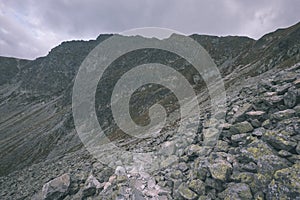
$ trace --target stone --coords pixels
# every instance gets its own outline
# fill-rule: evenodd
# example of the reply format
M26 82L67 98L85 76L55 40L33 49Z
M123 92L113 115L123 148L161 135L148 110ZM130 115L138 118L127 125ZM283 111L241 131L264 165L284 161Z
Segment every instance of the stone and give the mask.
M168 167L168 166L172 165L177 162L178 162L178 157L174 155L172 155L166 158L166 159L161 162L161 167L164 168Z
M239 108L237 110L233 117L233 122L241 122L245 120L246 120L246 113L250 111L252 108L252 104L248 103L245 104Z
M188 185L188 187L199 195L205 194L205 186L204 182L198 179L194 180L192 180Z
M215 128L211 128L207 129L204 129L203 131L203 135L204 139L203 144L205 146L215 146L218 140L219 136L219 130ZM205 154L205 150L204 148L200 154L201 155ZM204 149L204 153L203 151Z
M115 170L115 175L120 176L122 176L126 175L126 171L124 167L120 166L117 166Z
M269 119L265 120L262 124L262 128L263 127L267 129L269 129L270 128L272 124L270 120L271 119Z
M188 200L192 200L196 199L198 195L190 189L187 187L185 183L183 183L178 187L178 191L180 195L184 198Z
M219 195L220 198L228 200L233 199L251 200L253 197L250 188L247 184L243 183L230 183L226 189L221 193Z
M251 125L255 128L257 128L261 126L261 122L257 119L250 119L250 121Z
M289 152L285 150L280 150L278 153L279 156L283 157L287 157L292 156L292 153Z
M252 135L258 137L260 137L267 131L263 128L256 128L258 129L254 129L254 132L253 130Z
M199 156L200 152L204 151L203 150L203 147L198 145L193 144L187 148L187 155L190 156Z
M292 109L288 109L286 110L280 111L273 113L272 117L271 115L272 119L278 120L282 120L290 118L294 116L295 115L295 111Z
M254 178L254 174L249 172L236 172L238 173L233 173L231 177L229 178L235 182L240 182L249 184L249 183L253 182Z
M285 94L292 85L291 83L289 83L282 85L274 87L276 88L276 90L277 94L281 95Z
M249 134L244 133L242 134L236 134L231 136L231 141L233 142L237 142L235 143L239 142L243 142L247 140L246 139L248 135Z
M297 74L293 72L281 72L283 73L279 74L278 75L273 81L274 84L289 83L290 83L296 80L297 78Z
M249 118L254 119L259 119L257 120L261 121L266 118L266 112L262 111L249 111L251 112L247 112L246 114Z
M224 160L217 160L216 163L209 165L209 170L213 178L218 180L225 181L228 179L232 171L232 167L230 163Z
M249 122L245 121L244 122L238 123L233 125L230 130L233 134L246 133L252 131L253 129L252 125Z
M246 161L246 160L258 162L257 161L267 155L273 155L273 150L264 142L261 140L257 139L252 142L245 148L242 148L239 156L240 156L242 161Z
M42 198L46 200L59 199L60 199L66 196L69 190L70 184L70 179L71 181L69 174L64 174L48 182L43 186L42 191Z
M287 199L297 199L300 195L300 178L299 174L300 168L300 164L298 163L299 164L295 164L291 167L290 167L276 171L274 175L274 178L268 187L267 196L268 199L274 199L278 198Z
M295 147L297 146L297 144L296 142L292 140L291 135L292 133L286 131L282 131L269 130L267 131L266 131L262 138L275 148L277 149L289 151Z
M84 198L95 195L98 188L99 189L104 186L92 175L90 175L86 181L84 188L82 192L82 195Z
M299 141L296 148L296 152L300 155L300 141Z
M285 105L289 108L294 108L292 107L296 106L297 102L297 94L293 91L289 91L287 92L286 92L283 98L284 102L284 106Z

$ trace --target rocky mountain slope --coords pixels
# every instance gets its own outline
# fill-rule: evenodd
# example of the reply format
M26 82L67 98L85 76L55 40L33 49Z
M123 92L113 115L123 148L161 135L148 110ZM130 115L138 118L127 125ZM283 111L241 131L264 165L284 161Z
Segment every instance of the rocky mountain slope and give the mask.
M169 152L177 151L162 163L163 168L150 174L135 166L119 166L114 169L98 162L84 147L75 131L71 109L72 88L77 71L82 61L93 48L112 35L100 35L96 40L65 42L51 50L47 56L31 61L0 57L0 82L0 199L7 199L281 199L297 199L300 195L300 132L300 64L300 22L294 26L267 34L257 41L246 37L221 37L197 35L191 36L207 50L221 71L226 87L228 106L225 123L217 143L211 150L203 151L203 142L205 138L206 122L209 115L209 107L208 98L204 95L202 85L194 80L195 71L189 69L189 63L175 56L158 51L135 52L122 58L112 66L97 89L98 93L111 89L120 75L128 70L132 64L142 64L156 60L171 65L187 77L199 96L204 96L202 103L203 116L199 116L202 126L198 127L198 132L187 136L191 140L190 144L178 143L174 135L176 127L169 126L160 137L143 141L129 141L119 140L117 127L110 120L111 116L107 106L108 96L96 96L96 103L99 113L106 113L104 118L98 117L99 122L106 126L115 140L130 149L165 149ZM145 91L137 91L132 108L142 124L147 122L146 112L149 105L159 101L168 108L170 113L175 113L178 108L176 104L167 104L173 97L169 92L155 86ZM191 126L197 126L190 122L186 127L187 135Z

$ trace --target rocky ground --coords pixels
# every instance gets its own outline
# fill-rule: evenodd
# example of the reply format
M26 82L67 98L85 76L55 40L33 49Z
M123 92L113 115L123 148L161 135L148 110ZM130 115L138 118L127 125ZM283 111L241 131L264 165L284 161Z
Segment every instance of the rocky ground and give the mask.
M190 70L187 63L182 59L163 54L158 51L146 53L133 52L131 56L125 56L120 64L113 65L110 73L105 77L104 92L112 88L119 75L128 70L136 62L148 63L157 60L170 64L185 75L189 81L193 82L193 88L198 91L201 113L199 117L200 123L188 119L183 122L185 133L177 134L175 125L167 125L161 134L141 140L115 138L114 142L132 152L154 151L157 159L149 161L147 157L137 157L124 154L122 159L116 160L111 149L102 147L99 150L106 162L100 162L87 151L76 133L72 117L71 97L74 78L82 61L95 46L113 35L100 35L96 40L65 42L55 48L46 56L32 61L0 57L0 69L7 72L0 75L0 199L91 199L200 199L300 199L300 45L300 22L294 26L267 34L258 40L242 37L221 37L197 35L191 36L207 50L220 70L226 87L227 105L225 121L220 124L220 120L211 118L210 106L207 90L203 90L202 85L195 81L194 72ZM162 94L163 98L170 100L168 94L154 88L150 94L151 98L144 98L150 104L156 101L155 94ZM106 101L110 99L100 96L96 101L101 113L108 110ZM136 98L134 102L136 108L148 109L143 102ZM175 105L166 104L171 110L170 116L176 116ZM209 118L221 131L210 129L208 122ZM110 121L104 121L108 118L105 114L102 122L107 125ZM142 89L136 96L145 93ZM143 110L137 110L137 116Z
M40 163L0 178L1 196L5 199L154 199L300 199L300 104L300 66L299 64L284 70L275 69L264 74L260 77L250 78L243 83L237 83L228 89L228 110L226 114L226 122L216 144L213 148L203 150L204 133L206 128L205 119L201 119L203 124L202 128L197 134L192 136L193 140L188 146L174 144L175 139L171 137L162 137L159 143L163 146L167 146L169 150L176 147L176 153L166 158L160 170L149 173L138 166L118 166L111 168L100 163L87 152L83 150L68 154L61 158L57 158Z

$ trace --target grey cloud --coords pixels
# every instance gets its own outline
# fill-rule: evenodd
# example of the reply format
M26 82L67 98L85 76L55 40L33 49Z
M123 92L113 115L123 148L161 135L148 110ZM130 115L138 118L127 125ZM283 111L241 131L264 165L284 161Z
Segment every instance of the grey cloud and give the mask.
M251 37L258 38L268 32L273 31L277 28L289 26L297 22L300 18L297 10L300 6L300 1L294 0L273 0L275 1L263 0L244 1L236 0L188 0L184 1L178 0L109 0L111 1L89 0L85 1L79 0L46 0L42 1L24 0L22 1L6 1L0 3L1 28L0 31L0 55L7 55L28 58L34 58L38 56L44 55L54 46L65 40L76 39L84 39L95 38L101 33L110 33L121 32L128 29L149 26L154 26L174 29L185 34L197 33L201 34L224 35L246 35Z

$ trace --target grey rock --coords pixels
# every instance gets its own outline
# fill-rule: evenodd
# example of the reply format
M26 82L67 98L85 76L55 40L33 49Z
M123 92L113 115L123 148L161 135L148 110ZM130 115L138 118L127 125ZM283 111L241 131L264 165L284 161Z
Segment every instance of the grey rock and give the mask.
M276 120L282 120L290 118L294 116L295 115L295 111L292 109L288 109L286 110L275 112L272 116L272 118Z
M284 104L289 108L294 108L292 107L296 106L297 102L297 94L293 91L287 91L289 92L285 93L284 98L283 96Z
M292 140L291 135L292 134L291 132L283 131L278 131L272 130L274 131L269 130L264 133L263 138L265 140L269 143L275 148L283 150L289 151L295 147L297 146L297 144L296 142Z
M42 195L43 199L48 200L60 199L67 195L69 188L71 179L70 178L69 174L64 174L46 183L43 187L42 191Z
M198 195L187 187L185 183L183 183L178 187L178 191L180 195L184 198L190 200L192 200L196 199Z
M219 197L226 199L233 199L250 200L253 198L250 188L247 184L243 183L231 183L225 191L220 194L219 193Z
M84 198L95 195L98 189L102 188L104 185L99 182L93 175L90 175L86 181L85 185L82 192L82 197Z
M228 179L232 171L232 167L230 163L224 160L218 160L213 164L209 165L209 169L211 174L213 178L218 180L225 181Z
M246 133L252 131L253 129L252 125L249 122L245 121L244 122L238 123L233 125L230 130L232 133L237 134L242 133Z

